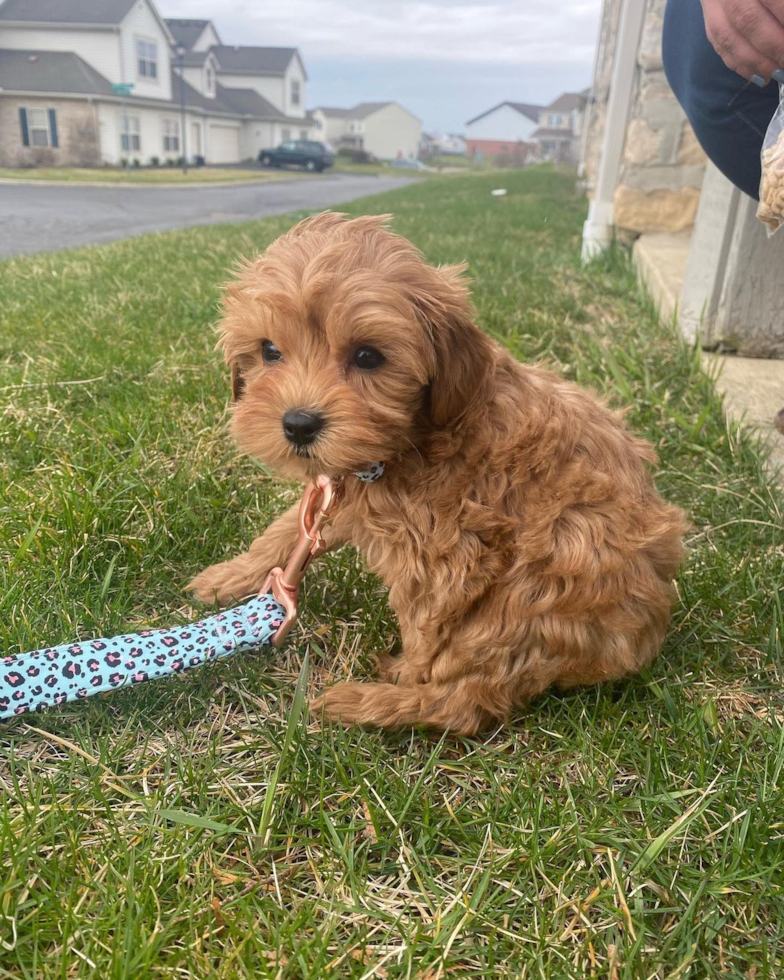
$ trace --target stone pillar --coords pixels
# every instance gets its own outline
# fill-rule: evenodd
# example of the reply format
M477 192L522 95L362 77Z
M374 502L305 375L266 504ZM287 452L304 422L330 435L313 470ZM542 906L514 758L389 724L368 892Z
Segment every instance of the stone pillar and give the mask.
M645 16L637 57L638 68L630 123L627 130L622 172L615 193L614 219L617 227L636 234L653 231L684 231L691 227L695 218L706 159L664 75L661 48L663 17L666 0L645 0Z
M611 81L617 45L617 34L622 0L605 0L603 9L596 54L594 71L589 102L586 108L584 128L581 142L580 161L580 176L585 179L588 196L592 196L600 161Z
M707 163L680 299L678 318L682 333L690 343L698 338L704 347L714 346L715 330L726 266L741 192L724 177L712 163Z
M739 191L739 204L729 247L726 266L712 340L725 350L731 350L748 357L784 357L784 291L781 284L781 272L784 267L784 234L780 233L768 240L766 229L756 217L756 202Z
M643 18L643 0L623 0L620 13L604 131L593 195L591 199L588 216L583 226L582 247L582 260L588 261L609 245L614 235L613 200L618 181L622 153L632 99L631 95L636 67L636 58Z
M702 347L735 352L746 357L784 357L784 292L781 288L781 270L784 266L784 232L768 240L765 227L755 217L756 203L737 189L711 165L707 168L681 296L679 321L685 337L691 341L698 337Z

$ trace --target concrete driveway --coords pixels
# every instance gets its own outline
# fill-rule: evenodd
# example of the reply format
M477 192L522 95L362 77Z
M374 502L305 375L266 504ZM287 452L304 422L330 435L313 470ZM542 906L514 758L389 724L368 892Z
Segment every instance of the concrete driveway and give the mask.
M411 179L339 174L293 180L223 186L202 186L130 187L17 184L0 183L0 257L101 243L146 233L197 225L241 221L295 211L320 209L406 185Z

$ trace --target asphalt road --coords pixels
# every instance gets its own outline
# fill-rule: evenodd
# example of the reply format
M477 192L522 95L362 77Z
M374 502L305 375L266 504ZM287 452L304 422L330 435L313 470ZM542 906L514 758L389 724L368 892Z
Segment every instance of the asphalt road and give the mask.
M295 180L216 187L204 186L130 187L12 184L0 184L0 257L54 250L89 244L97 244L146 233L204 224L241 221L295 211L324 208L408 184L410 179L333 174Z

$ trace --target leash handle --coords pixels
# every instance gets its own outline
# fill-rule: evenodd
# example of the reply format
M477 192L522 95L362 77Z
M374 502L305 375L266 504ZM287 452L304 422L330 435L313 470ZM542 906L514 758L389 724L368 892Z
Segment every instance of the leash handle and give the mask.
M221 659L239 652L271 644L285 617L286 611L271 594L257 596L243 605L189 625L141 632L62 645L4 658L0 662L0 719L33 711L184 671L216 659Z
M307 486L300 506L298 541L285 568L272 569L259 595L244 604L189 625L64 644L0 659L0 720L166 676L265 645L279 647L296 621L300 584L311 562L327 549L321 532L342 495L342 480L321 475ZM383 465L373 463L368 473L357 477L371 483L383 473Z

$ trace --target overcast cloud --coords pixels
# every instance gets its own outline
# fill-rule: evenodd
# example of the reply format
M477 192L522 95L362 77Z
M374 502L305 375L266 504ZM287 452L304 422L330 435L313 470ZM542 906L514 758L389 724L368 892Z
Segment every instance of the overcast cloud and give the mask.
M224 43L299 46L309 74L308 105L344 105L379 99L397 99L419 116L428 130L461 132L466 120L503 100L547 102L563 91L581 89L590 83L602 0L499 0L483 3L470 0L227 0L161 0L159 7L165 16L213 19Z

